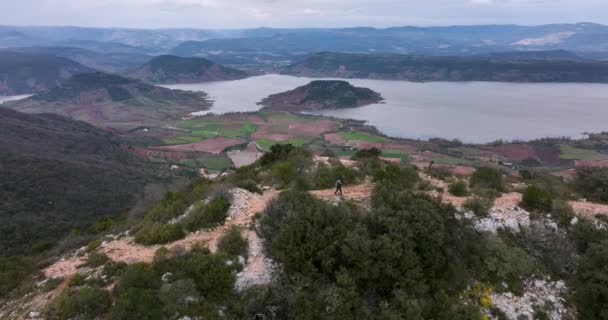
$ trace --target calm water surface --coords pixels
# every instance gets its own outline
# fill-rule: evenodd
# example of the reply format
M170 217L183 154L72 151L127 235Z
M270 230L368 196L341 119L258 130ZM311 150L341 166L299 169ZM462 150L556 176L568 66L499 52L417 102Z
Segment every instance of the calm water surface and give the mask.
M560 136L579 137L586 132L608 131L608 84L521 84L490 82L468 82L464 83L444 82L420 83L397 81L354 79L348 81L354 85L369 88L381 93L386 100L384 103L349 109L323 111L323 115L364 120L390 136L426 139L436 137L452 139L456 138L466 142L482 143L500 139L510 140ZM308 83L315 79L277 75L266 75L235 81L166 86L171 88L206 92L216 101L209 112L220 113L243 111L257 111L260 107L256 103L271 94L283 92Z

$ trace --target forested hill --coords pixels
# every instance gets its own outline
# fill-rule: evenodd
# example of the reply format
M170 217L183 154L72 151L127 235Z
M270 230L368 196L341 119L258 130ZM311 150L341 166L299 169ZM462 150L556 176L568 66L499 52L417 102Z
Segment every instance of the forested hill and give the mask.
M144 160L133 157L123 146L124 142L108 133L85 123L50 114L29 115L5 108L0 108L0 184L0 252L4 255L20 253L41 244L54 241L71 229L85 226L106 215L116 215L123 209L131 205L134 194L141 191L145 183L155 174Z
M10 95L27 94L39 92L52 88L71 77L72 75L93 72L93 70L68 59L44 54L30 54L14 52L0 52L0 95Z
M281 72L288 75L322 77L362 78L420 81L492 81L515 82L579 82L602 83L608 82L608 63L595 61L566 59L543 59L502 56L447 57L439 56L382 55L370 54L357 54L324 52L312 55L301 61L284 68Z
M130 76L147 82L154 83L170 84L175 83L192 83L212 81L236 80L245 78L249 75L243 71L222 66L203 58L186 58L168 55L164 55L155 58L129 73Z
M103 127L126 129L143 125L154 125L181 118L192 112L209 109L210 105L205 93L175 90L154 86L137 80L104 73L78 74L57 87L26 99L6 104L8 106L23 112L32 113L48 112L66 116L81 120Z
M302 111L315 111L327 109L348 108L366 105L383 101L380 94L370 89L356 87L345 81L325 80L312 81L308 84L286 92L272 95L259 103L264 106L264 110L297 112Z

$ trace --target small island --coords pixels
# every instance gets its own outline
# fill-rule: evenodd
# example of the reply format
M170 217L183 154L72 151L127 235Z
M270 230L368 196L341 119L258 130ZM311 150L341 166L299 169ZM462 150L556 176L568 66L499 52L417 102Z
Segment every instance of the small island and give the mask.
M379 93L367 88L355 87L346 81L334 80L315 80L304 86L299 87L293 90L272 95L264 99L258 104L264 106L261 110L270 111L286 111L291 112L314 111L359 107L380 102L384 100Z

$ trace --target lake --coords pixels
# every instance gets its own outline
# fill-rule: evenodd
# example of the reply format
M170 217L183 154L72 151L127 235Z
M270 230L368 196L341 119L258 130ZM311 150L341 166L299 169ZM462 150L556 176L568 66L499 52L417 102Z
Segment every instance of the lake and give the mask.
M527 140L545 137L559 137L564 136L579 138L586 132L599 132L608 130L608 84L564 84L556 83L528 84L489 82L440 82L418 83L413 82L358 79L348 79L351 84L372 89L382 94L386 102L357 108L323 111L323 115L367 121L389 136L419 139L426 139L437 137L473 143L484 143L499 139L510 140ZM215 102L210 112L217 113L256 111L260 108L256 103L271 94L283 92L306 84L316 79L278 75L264 75L236 81L216 82L197 84L168 85L169 88L207 92Z

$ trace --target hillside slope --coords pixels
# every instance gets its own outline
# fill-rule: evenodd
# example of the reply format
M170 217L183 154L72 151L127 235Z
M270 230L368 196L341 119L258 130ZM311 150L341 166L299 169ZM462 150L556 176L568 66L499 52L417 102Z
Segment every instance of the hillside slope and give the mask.
M55 240L69 230L92 223L101 216L114 215L130 205L133 195L141 190L154 173L147 163L131 155L123 145L122 141L111 134L85 123L50 114L29 115L5 108L0 108L0 177L0 253L5 254L16 254L41 241Z
M203 58L186 58L168 55L165 55L154 58L136 69L129 73L129 76L151 83L173 84L178 83L192 83L213 81L236 80L245 78L249 75L243 71L222 66Z
M398 80L423 81L495 81L518 82L593 82L604 83L608 82L608 63L593 61L559 60L540 60L536 59L524 60L517 58L510 59L503 57L495 58L491 56L459 57L354 54L325 52L312 55L300 62L295 63L283 69L281 73L299 76L385 79Z
M34 93L43 91L54 87L74 75L79 74L93 72L93 70L68 59L51 55L37 54L29 54L4 51L0 53L0 95L13 95Z
M77 62L92 69L111 73L125 72L127 70L137 67L153 58L149 55L138 53L104 52L99 52L81 48L62 46L49 46L47 47L27 47L10 49L10 51L32 54L43 54L66 58Z
M264 106L263 110L274 111L289 111L293 112L304 111L315 111L327 109L349 108L361 106L379 102L383 100L380 94L370 89L355 87L345 81L320 81L313 81L306 85L302 86L290 91L272 95L262 101L259 104Z
M8 103L7 106L20 111L30 113L37 113L46 112L58 114L85 121L98 126L119 129L127 129L143 125L159 125L188 115L189 113L208 109L210 105L205 93L197 92L189 92L153 86L140 81L119 76L101 73L75 75L60 86L24 100Z

